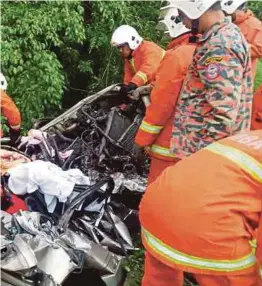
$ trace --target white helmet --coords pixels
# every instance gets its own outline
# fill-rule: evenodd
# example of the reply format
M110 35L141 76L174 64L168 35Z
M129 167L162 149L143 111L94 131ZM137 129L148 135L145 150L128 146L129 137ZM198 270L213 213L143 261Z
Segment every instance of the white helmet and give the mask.
M160 20L157 29L166 31L165 32L165 33L169 33L170 37L175 38L190 31L190 30L185 27L180 18L178 12L177 8L176 8L171 5L169 5L164 7L160 8Z
M221 2L218 0L186 0L178 1L174 0L169 2L174 6L178 8L177 9L183 12L189 19L194 20L198 19L211 7L217 2Z
M6 91L7 87L7 82L5 77L1 72L0 75L0 90Z
M222 0L222 10L226 13L230 15L234 13L241 5L247 2L247 0Z
M113 34L111 40L111 45L115 47L118 47L124 44L128 44L130 49L134 50L142 43L143 39L134 28L128 25L123 25L119 27L118 27Z

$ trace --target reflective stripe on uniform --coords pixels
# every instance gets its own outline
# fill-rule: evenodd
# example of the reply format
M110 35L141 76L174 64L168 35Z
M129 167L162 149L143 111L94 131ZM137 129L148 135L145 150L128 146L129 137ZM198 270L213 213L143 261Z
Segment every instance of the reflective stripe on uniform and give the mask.
M166 51L164 49L162 52L162 60L166 54Z
M143 81L145 83L147 83L148 79L146 74L140 71L136 73L136 76L140 77Z
M228 159L236 164L242 169L251 175L253 178L261 183L262 181L262 164L244 152L232 147L223 145L219 143L214 143L204 148L212 152L222 156Z
M175 156L175 155L171 153L169 148L167 148L157 145L153 145L150 147L150 151L153 153L167 157L169 157L174 158Z
M21 125L19 124L17 125L11 125L9 126L13 129L20 129Z
M131 58L130 61L129 61L134 71L135 72L136 72L135 63L134 62L134 58Z
M163 126L152 125L143 120L139 128L143 131L148 132L146 133L156 134L160 133L160 132L163 128Z
M171 262L181 265L187 266L198 269L203 269L224 272L231 272L246 269L256 264L256 260L255 256L252 252L248 255L239 259L235 260L218 260L202 258L186 254L174 249L167 245L162 242L147 231L142 227L142 235L145 239L145 241L150 248L157 254L161 256L165 259Z

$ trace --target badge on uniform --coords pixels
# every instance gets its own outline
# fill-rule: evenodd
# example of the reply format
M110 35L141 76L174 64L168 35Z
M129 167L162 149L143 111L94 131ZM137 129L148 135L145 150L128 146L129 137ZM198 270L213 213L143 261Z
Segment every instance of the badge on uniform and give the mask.
M208 58L205 62L206 67L205 69L206 77L209 79L217 79L215 78L219 77L221 70L220 63L223 59L222 57L216 56L217 57L212 57Z

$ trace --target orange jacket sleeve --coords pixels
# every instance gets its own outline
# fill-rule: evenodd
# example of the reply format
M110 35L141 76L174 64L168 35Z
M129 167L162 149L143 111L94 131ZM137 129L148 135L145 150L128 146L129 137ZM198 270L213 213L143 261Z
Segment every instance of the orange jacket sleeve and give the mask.
M262 22L260 21L254 17L251 17L249 25L250 25L250 29L247 29L247 33L246 36L247 40L250 44L251 48L251 57L254 58L262 58ZM252 28L253 26L253 30Z
M151 93L151 104L147 107L145 116L140 126L135 139L136 144L144 147L149 146L155 141L166 124L168 120L173 113L177 99L179 95L182 84L182 79L178 80L178 78L174 75L177 73L169 73L168 79L158 75L165 73L167 68L171 69L170 68L170 61L165 61L164 65L161 66L161 69L158 73L157 79L154 87Z
M255 93L253 98L252 115L251 125L251 129L254 130L262 129L262 85L260 85L258 89Z
M124 71L124 84L128 84L132 80L134 72L132 72L130 64L128 60L125 60Z
M132 79L131 82L135 83L138 87L146 84L151 82L154 78L154 76L165 54L164 50L158 46L152 43L145 42L144 44L144 48L140 50L141 56L140 54L141 60L141 65Z
M262 58L262 22L253 16L253 14L251 11L247 11L242 17L246 17L246 20L241 23L238 24L239 27L242 33L245 37L250 46L251 50L251 57L254 59Z
M21 116L19 111L17 107L13 101L6 93L2 91L1 94L1 112L4 117L6 117L7 120L9 125L12 129L20 129L21 125Z
M259 224L257 235L257 241L256 258L257 258L260 269L260 275L262 279L262 212L261 212ZM262 202L261 203L262 205Z
M175 107L180 91L181 85L187 71L188 64L183 61L183 57L181 57L181 53L176 50L166 52L166 55L162 61L160 66L155 75L155 80L153 89L150 96L151 100L151 104L147 107L145 116L139 129L135 140L137 144L144 147L152 145L166 124L166 123L174 111Z

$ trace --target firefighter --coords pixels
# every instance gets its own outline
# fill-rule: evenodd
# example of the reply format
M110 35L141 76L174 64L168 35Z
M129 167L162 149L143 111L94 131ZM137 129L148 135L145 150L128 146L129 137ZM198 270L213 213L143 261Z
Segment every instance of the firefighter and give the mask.
M251 129L254 130L262 129L262 85L260 85L256 92L255 92L253 100L252 120L251 123Z
M116 29L112 36L111 45L118 48L122 57L125 59L124 74L124 82L121 87L120 94L124 96L136 89L136 88L151 82L156 71L159 65L165 54L165 51L154 43L153 42L145 41L138 33L134 28L128 25L122 25Z
M150 185L161 173L165 168L174 164L179 160L170 151L170 142L174 117L174 111L178 96L181 88L182 82L186 75L189 66L192 61L193 55L196 45L190 43L191 33L183 24L179 19L177 9L171 6L167 6L162 8L161 14L166 13L165 18L159 22L165 25L168 29L170 36L173 37L172 44L172 49L167 52L158 69L155 76L154 86L150 95L151 103L146 109L146 113L135 139L136 144L142 147L147 147L151 159L151 163L148 181Z
M199 40L192 63L187 74L178 102L176 106L174 124L172 132L171 147L171 152L177 157L181 159L192 154L213 142L238 132L250 129L252 101L253 96L252 85L251 59L248 44L236 25L232 23L225 16L222 10L220 1L216 0L203 0L195 1L186 0L182 1L171 1L178 9L181 18L186 27L191 29L194 34L198 33L202 34L202 38Z
M1 104L1 115L6 118L9 126L9 134L11 141L12 145L16 142L20 135L21 123L21 116L19 111L17 107L13 101L6 93L7 86L7 82L3 74L1 72L0 74L0 78ZM3 131L1 127L1 137L3 137Z
M183 286L183 272L192 273L200 286L257 286L262 285L259 268L262 272L262 130L244 132L211 144L172 167L167 168L153 184L149 185L140 205L140 219L142 227L142 240L146 250L145 271L142 286L168 286L172 285ZM257 241L254 241L255 233L258 227Z
M260 20L256 18L252 12L248 8L247 10L247 6L248 0L224 0L222 5L224 12L228 15L232 15L232 19L235 24L239 27L242 33L245 37L250 46L251 51L252 67L253 78L255 78L255 73L256 75L258 61L262 56L262 24Z

